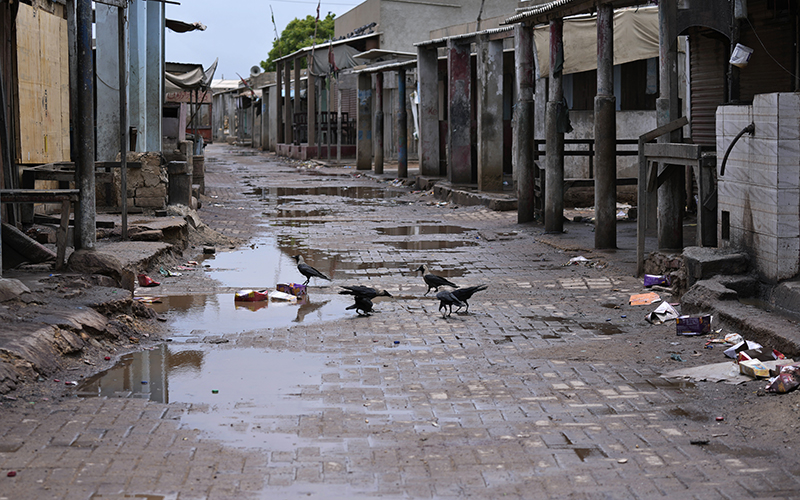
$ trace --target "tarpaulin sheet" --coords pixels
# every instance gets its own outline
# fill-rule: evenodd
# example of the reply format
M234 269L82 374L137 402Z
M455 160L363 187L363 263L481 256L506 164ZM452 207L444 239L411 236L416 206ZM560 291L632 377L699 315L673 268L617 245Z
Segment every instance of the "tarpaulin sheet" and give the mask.
M658 6L615 10L614 14L614 64L617 65L633 61L659 57L659 47ZM564 55L563 74L570 74L597 69L597 38L596 15L573 19L565 18L563 28L563 48ZM549 45L550 31L549 26L545 25L534 29L534 38L540 78L549 75Z
M314 50L314 66L312 72L316 75L322 75L331 73L333 64L334 60L336 71L354 67L359 64L353 57L362 52L344 43L341 44L332 46L325 44L317 46Z
M177 74L165 72L165 93L196 90L204 90L209 88L215 72L218 62L217 58L212 65L206 70L199 67L191 71L185 73Z

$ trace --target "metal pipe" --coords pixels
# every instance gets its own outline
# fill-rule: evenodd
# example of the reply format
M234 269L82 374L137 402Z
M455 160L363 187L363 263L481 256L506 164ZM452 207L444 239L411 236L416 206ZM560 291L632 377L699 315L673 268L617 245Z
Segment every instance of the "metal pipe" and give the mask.
M732 149L739 139L746 133L753 135L755 130L755 126L753 122L740 131L735 137L730 144L727 149L723 157L720 169L720 177L724 176L725 168L729 155Z
M77 157L76 166L76 184L80 192L75 228L75 249L93 250L96 242L95 187L94 110L93 100L94 92L94 81L92 39L92 0L78 0L76 10L77 34L77 70L78 76L76 134Z
M118 49L119 69L119 90L120 122L119 126L120 142L120 169L121 213L121 238L126 241L128 237L127 230L127 167L128 133L127 94L127 57L126 44L127 40L125 27L126 23L125 8L118 6L118 29L119 45Z

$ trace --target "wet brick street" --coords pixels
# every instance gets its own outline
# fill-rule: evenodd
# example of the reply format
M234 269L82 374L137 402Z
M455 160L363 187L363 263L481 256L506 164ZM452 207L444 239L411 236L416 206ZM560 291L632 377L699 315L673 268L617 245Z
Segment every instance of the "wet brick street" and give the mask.
M241 148L214 144L206 150L206 201L199 214L208 226L228 236L276 245L275 261L298 253L333 281L311 279L308 296L320 307L296 306L286 324L181 326L181 319L167 309L174 333L170 348L202 351L204 356L222 356L236 379L237 396L221 404L206 385L189 400L163 403L135 397L77 398L0 407L0 498L113 500L127 498L167 499L524 498L800 498L800 462L794 450L797 418L782 431L761 432L736 419L736 388L670 383L659 375L677 367L669 353L680 352L689 365L722 361L719 351L702 350L702 340L675 336L674 325L652 326L643 321L647 308L628 306L629 295L642 292L641 282L621 263L595 253L596 266L565 266L577 253L540 243L541 225L516 225L516 213L438 203L428 195L358 175L354 168L311 168ZM461 286L488 284L470 300L469 313L442 318L437 301L414 270L422 263ZM260 395L270 382L243 368L245 353L269 353L291 358L296 366L274 364L270 378L297 371L278 404ZM231 294L235 287L219 285L211 272L189 271L180 277L164 279L158 293L167 296ZM339 286L357 284L388 290L394 297L375 300L375 313L365 318L345 309ZM302 283L300 273L283 266L279 275ZM762 384L754 382L740 392L754 393ZM800 399L789 394L783 402L796 406ZM251 266L277 265L253 260Z

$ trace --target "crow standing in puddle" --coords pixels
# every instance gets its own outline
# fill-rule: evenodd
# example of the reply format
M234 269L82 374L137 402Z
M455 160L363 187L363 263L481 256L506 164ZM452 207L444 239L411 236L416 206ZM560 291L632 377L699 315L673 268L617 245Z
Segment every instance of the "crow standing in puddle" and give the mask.
M439 286L449 286L454 288L458 288L458 286L443 277L430 273L428 266L423 264L414 271L418 272L422 272L423 279L428 287L427 291L422 295L427 295L431 289L435 289L436 292L439 292Z
M292 257L298 263L297 266L298 271L307 279L302 285L307 285L312 277L324 279L330 281L330 278L329 278L313 267L305 263L303 256L298 254Z
M393 297L388 291L384 290L379 291L376 289L371 287L356 285L351 286L342 286L343 290L338 294L354 296L355 304L346 308L346 310L350 310L355 309L360 316L367 316L372 312L373 308L372 299L379 296Z
M370 287L355 285L353 286L342 286L345 290L339 292L339 294L346 295L361 296L367 298L371 300L378 296L382 296L393 297L388 291L384 290L378 291L377 289Z
M370 316L373 310L373 305L372 301L368 298L364 296L360 295L355 295L355 303L352 305L347 307L346 310L351 310L355 309L356 313L360 316Z

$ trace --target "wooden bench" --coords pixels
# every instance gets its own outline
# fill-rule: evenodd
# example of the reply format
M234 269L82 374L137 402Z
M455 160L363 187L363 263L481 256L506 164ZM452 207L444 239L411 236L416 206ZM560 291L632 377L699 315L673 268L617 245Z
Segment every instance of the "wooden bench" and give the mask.
M67 234L72 203L78 202L80 190L74 189L41 190L29 189L0 189L0 207L5 203L61 203L61 216L60 225L57 235L57 250L56 269L59 270L64 266L65 262L67 239Z

